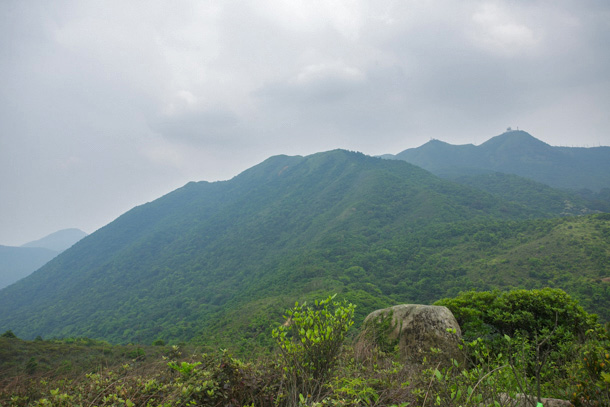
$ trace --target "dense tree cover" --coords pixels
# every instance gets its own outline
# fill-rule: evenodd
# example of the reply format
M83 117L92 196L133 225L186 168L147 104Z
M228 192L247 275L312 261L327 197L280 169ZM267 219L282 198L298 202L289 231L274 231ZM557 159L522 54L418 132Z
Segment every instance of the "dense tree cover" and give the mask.
M404 162L378 159L341 150L304 157L274 157L229 181L213 183L192 183L153 202L138 207L83 240L31 276L0 292L0 331L10 329L22 338L86 336L118 343L164 341L171 344L189 340L214 347L231 345L239 353L255 347L273 348L269 333L284 309L297 299L301 302L338 293L357 306L354 319L358 322L374 309L398 303L430 303L465 290L556 287L573 294L588 311L599 313L603 320L610 318L609 271L610 220L601 215L555 219L533 219L545 215L535 209L441 179Z
M544 184L514 175L496 172L463 175L451 173L444 177L462 184L486 191L509 202L514 202L539 211L543 215L554 216L580 215L593 213L600 210L604 211L600 203L601 194L586 194L573 191L556 189ZM607 202L610 206L610 198Z

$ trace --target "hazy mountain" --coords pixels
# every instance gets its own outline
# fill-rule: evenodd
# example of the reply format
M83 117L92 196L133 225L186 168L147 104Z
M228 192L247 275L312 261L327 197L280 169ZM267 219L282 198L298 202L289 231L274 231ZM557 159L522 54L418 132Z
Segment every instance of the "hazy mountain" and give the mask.
M19 247L4 246L0 246L0 288L5 287L27 276L42 266L88 234L78 229L66 229L53 233L38 240L27 243Z
M44 248L28 248L20 247L0 246L0 288L3 288L25 277L42 266L57 255L57 251Z
M408 149L396 155L384 155L383 157L403 160L419 166L441 176L471 175L486 172L498 172L517 175L546 184L553 187L577 190L584 189L595 191L610 187L610 147L577 148L571 147L553 147L537 139L523 131L509 131L493 138L478 146L470 145L453 145L437 140L433 140L417 148Z
M596 294L606 286L596 281L608 272L598 268L607 261L608 242L604 241L609 222L603 218L578 221L568 227L567 220L521 221L547 216L549 212L509 202L482 191L443 180L422 169L400 160L385 160L339 150L304 157L277 156L271 158L228 181L191 183L154 201L135 208L79 242L28 277L0 291L0 331L11 329L20 337L85 336L119 342L140 341L149 342L157 338L173 341L194 339L239 344L268 340L268 328L293 301L337 292L356 304L359 319L375 308L398 302L429 302L464 289L534 284L569 285L576 294L581 286ZM559 244L552 243L568 232L578 231L577 243L570 246L568 237ZM559 260L562 264L561 276L549 272ZM499 275L497 269L514 263L516 268ZM598 307L606 307L608 301L602 292ZM548 260L527 263L538 256L548 256ZM508 253L521 253L518 259Z
M20 247L36 247L49 249L57 252L61 252L67 249L87 235L88 234L79 229L73 228L68 229L64 229L53 233L38 240L24 244Z

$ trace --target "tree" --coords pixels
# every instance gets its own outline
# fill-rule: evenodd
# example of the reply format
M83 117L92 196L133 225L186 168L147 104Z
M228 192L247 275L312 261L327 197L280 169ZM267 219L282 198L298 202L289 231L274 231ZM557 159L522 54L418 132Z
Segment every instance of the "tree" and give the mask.
M0 336L0 337L11 338L17 338L15 334L11 331L13 330L7 330L6 332L1 335Z

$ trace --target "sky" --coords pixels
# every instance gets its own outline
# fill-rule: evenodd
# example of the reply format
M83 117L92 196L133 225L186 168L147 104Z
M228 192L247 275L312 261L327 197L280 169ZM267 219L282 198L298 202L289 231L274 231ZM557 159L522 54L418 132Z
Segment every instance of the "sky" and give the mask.
M510 127L518 128L551 145L591 147L610 144L610 3L606 0L258 0L136 1L90 0L2 0L0 8L0 245L19 245L65 228L79 228L90 234L133 207L149 202L191 181L226 180L276 154L305 155L338 147L374 155L398 152L424 144L433 138L456 144L480 144Z

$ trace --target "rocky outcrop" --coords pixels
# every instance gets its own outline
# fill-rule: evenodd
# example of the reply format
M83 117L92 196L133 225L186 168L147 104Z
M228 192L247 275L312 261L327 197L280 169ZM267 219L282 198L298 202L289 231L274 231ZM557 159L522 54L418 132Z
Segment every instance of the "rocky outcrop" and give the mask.
M425 357L444 360L456 359L460 361L463 357L459 348L461 331L456 319L447 307L410 304L405 304L375 311L368 315L364 323L363 330L356 344L356 348L376 347L385 352L392 352L397 350L405 361L420 363Z
M530 407L537 406L537 402L535 397L531 396L525 396L522 394L518 394L511 398L507 393L503 393L499 395L499 401L501 405L508 405L512 407ZM572 403L568 401L560 399L548 398L541 398L541 402L544 407L575 407Z

